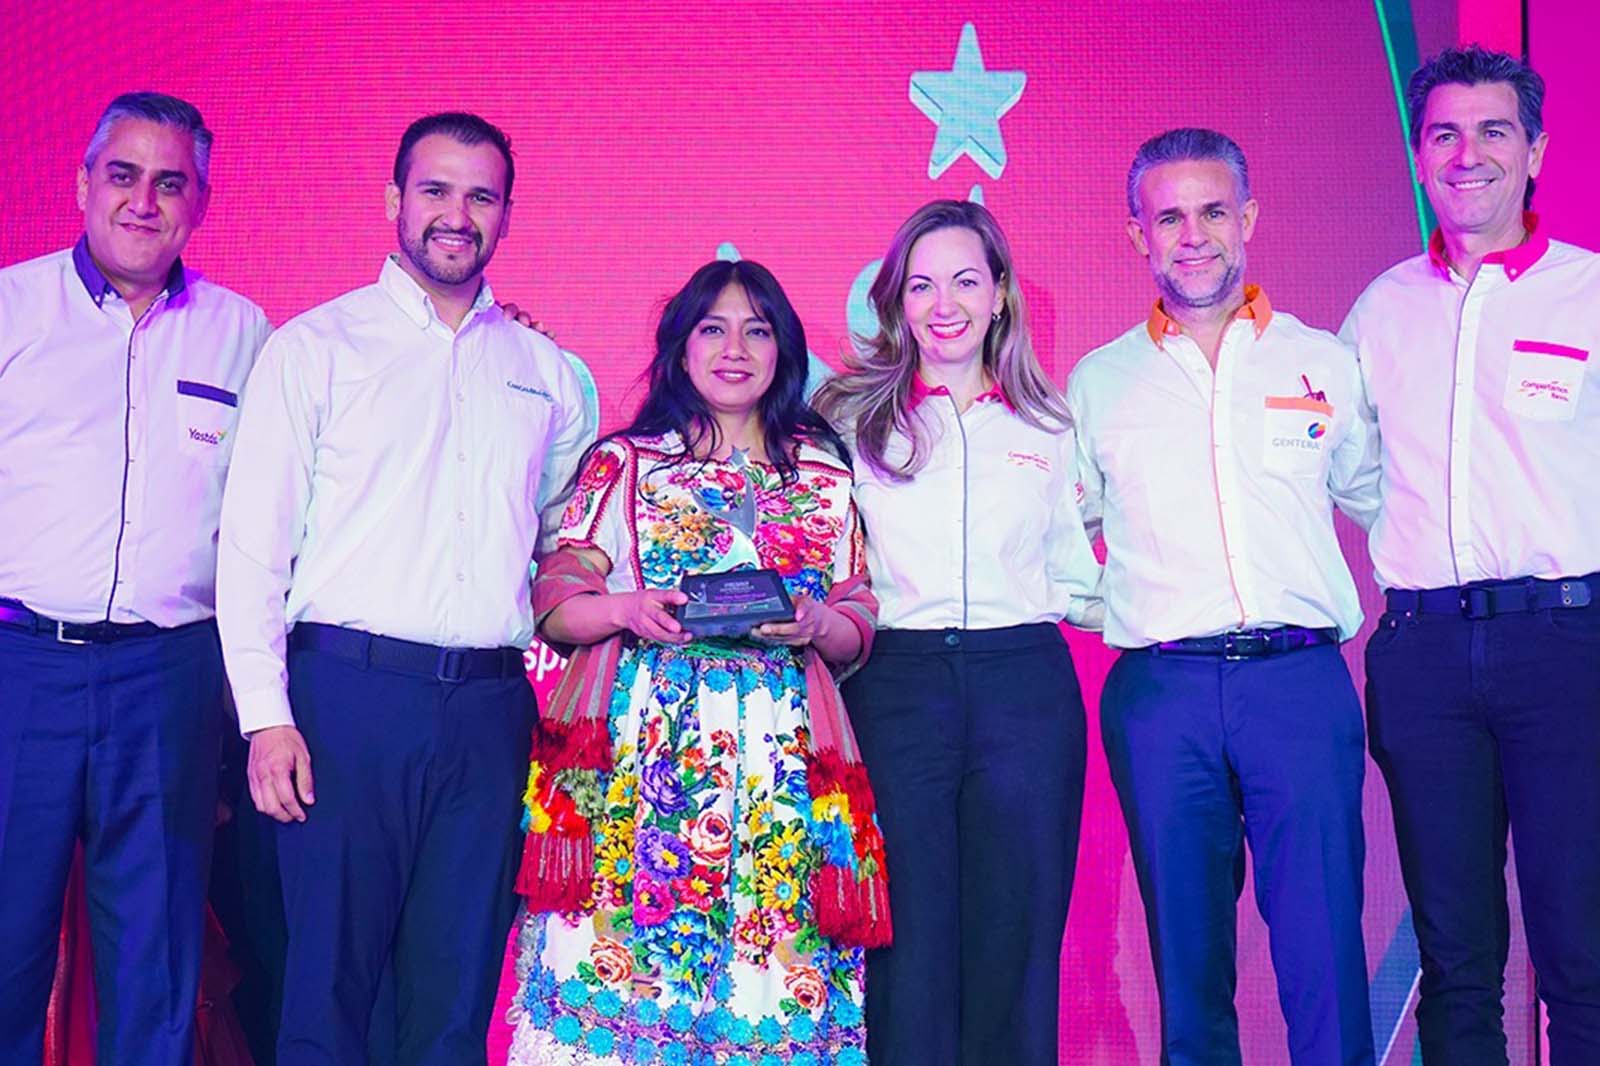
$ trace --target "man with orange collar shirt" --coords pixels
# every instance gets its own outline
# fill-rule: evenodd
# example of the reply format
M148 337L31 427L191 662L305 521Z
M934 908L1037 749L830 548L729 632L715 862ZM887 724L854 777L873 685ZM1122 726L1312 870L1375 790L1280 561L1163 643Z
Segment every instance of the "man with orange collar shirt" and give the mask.
M1333 502L1366 524L1377 505L1376 447L1355 359L1336 338L1271 308L1264 293L1244 284L1245 250L1257 216L1243 152L1216 131L1178 128L1142 145L1128 174L1129 239L1150 265L1161 296L1148 320L1083 358L1070 377L1067 396L1077 427L1084 520L1105 540L1105 640L1123 651L1106 679L1100 709L1108 763L1123 808L1146 914L1162 1009L1162 1064L1189 1066L1240 1063L1235 987L1236 911L1247 840L1254 865L1257 903L1267 924L1294 1065L1354 1066L1374 1062L1362 928L1364 750L1361 708L1337 644L1357 632L1363 616L1332 524Z
M1345 324L1382 431L1382 507L1371 536L1371 552L1388 609L1366 649L1372 751L1389 787L1401 860L1422 958L1418 1022L1424 1062L1507 1063L1501 999L1509 926L1505 879L1508 826L1514 833L1527 941L1549 1016L1551 1063L1600 1063L1600 652L1600 377L1589 370L1600 347L1600 255L1550 239L1528 208L1548 137L1542 130L1543 81L1517 58L1473 47L1443 52L1412 75L1408 99L1416 169L1440 223L1428 251L1387 270L1360 296Z

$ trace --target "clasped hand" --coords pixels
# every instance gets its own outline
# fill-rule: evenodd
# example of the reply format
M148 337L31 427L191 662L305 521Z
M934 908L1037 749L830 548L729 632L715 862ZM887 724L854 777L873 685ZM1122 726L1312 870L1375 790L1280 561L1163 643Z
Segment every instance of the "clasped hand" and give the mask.
M754 628L751 634L754 638L765 642L795 646L806 646L827 634L833 610L808 595L802 594L794 598L794 617L792 621L764 623Z

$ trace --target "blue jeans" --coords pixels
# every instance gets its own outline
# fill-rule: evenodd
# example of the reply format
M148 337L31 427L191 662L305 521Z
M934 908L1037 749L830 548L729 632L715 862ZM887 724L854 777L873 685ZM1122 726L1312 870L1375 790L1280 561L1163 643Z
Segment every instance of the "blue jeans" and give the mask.
M1454 615L1385 614L1367 647L1368 709L1373 755L1388 784L1402 869L1423 961L1417 1021L1425 1063L1443 1066L1498 1066L1508 1061L1501 1002L1510 933L1505 878L1508 826L1513 834L1528 946L1549 1014L1549 1061L1555 1066L1600 1063L1600 605L1586 608L1507 614L1476 622Z

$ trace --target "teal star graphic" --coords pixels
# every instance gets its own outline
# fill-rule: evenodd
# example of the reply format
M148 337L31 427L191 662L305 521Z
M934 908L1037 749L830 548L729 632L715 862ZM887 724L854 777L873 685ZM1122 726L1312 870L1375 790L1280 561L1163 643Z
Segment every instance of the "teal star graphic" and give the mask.
M921 71L911 74L909 98L938 127L929 162L929 179L937 179L963 154L970 156L992 179L999 179L1008 160L998 122L1020 99L1027 77L1022 71L985 71L974 24L969 22L963 26L953 67L950 71Z

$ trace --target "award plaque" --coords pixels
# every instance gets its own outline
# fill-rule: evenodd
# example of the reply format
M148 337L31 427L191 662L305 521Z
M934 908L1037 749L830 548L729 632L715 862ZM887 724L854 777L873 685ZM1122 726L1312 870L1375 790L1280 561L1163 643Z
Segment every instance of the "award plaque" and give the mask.
M794 616L793 607L780 575L774 569L743 569L719 573L687 574L682 578L680 589L688 598L688 602L677 609L676 618L686 631L697 637L744 637L754 627L766 622L791 620Z

